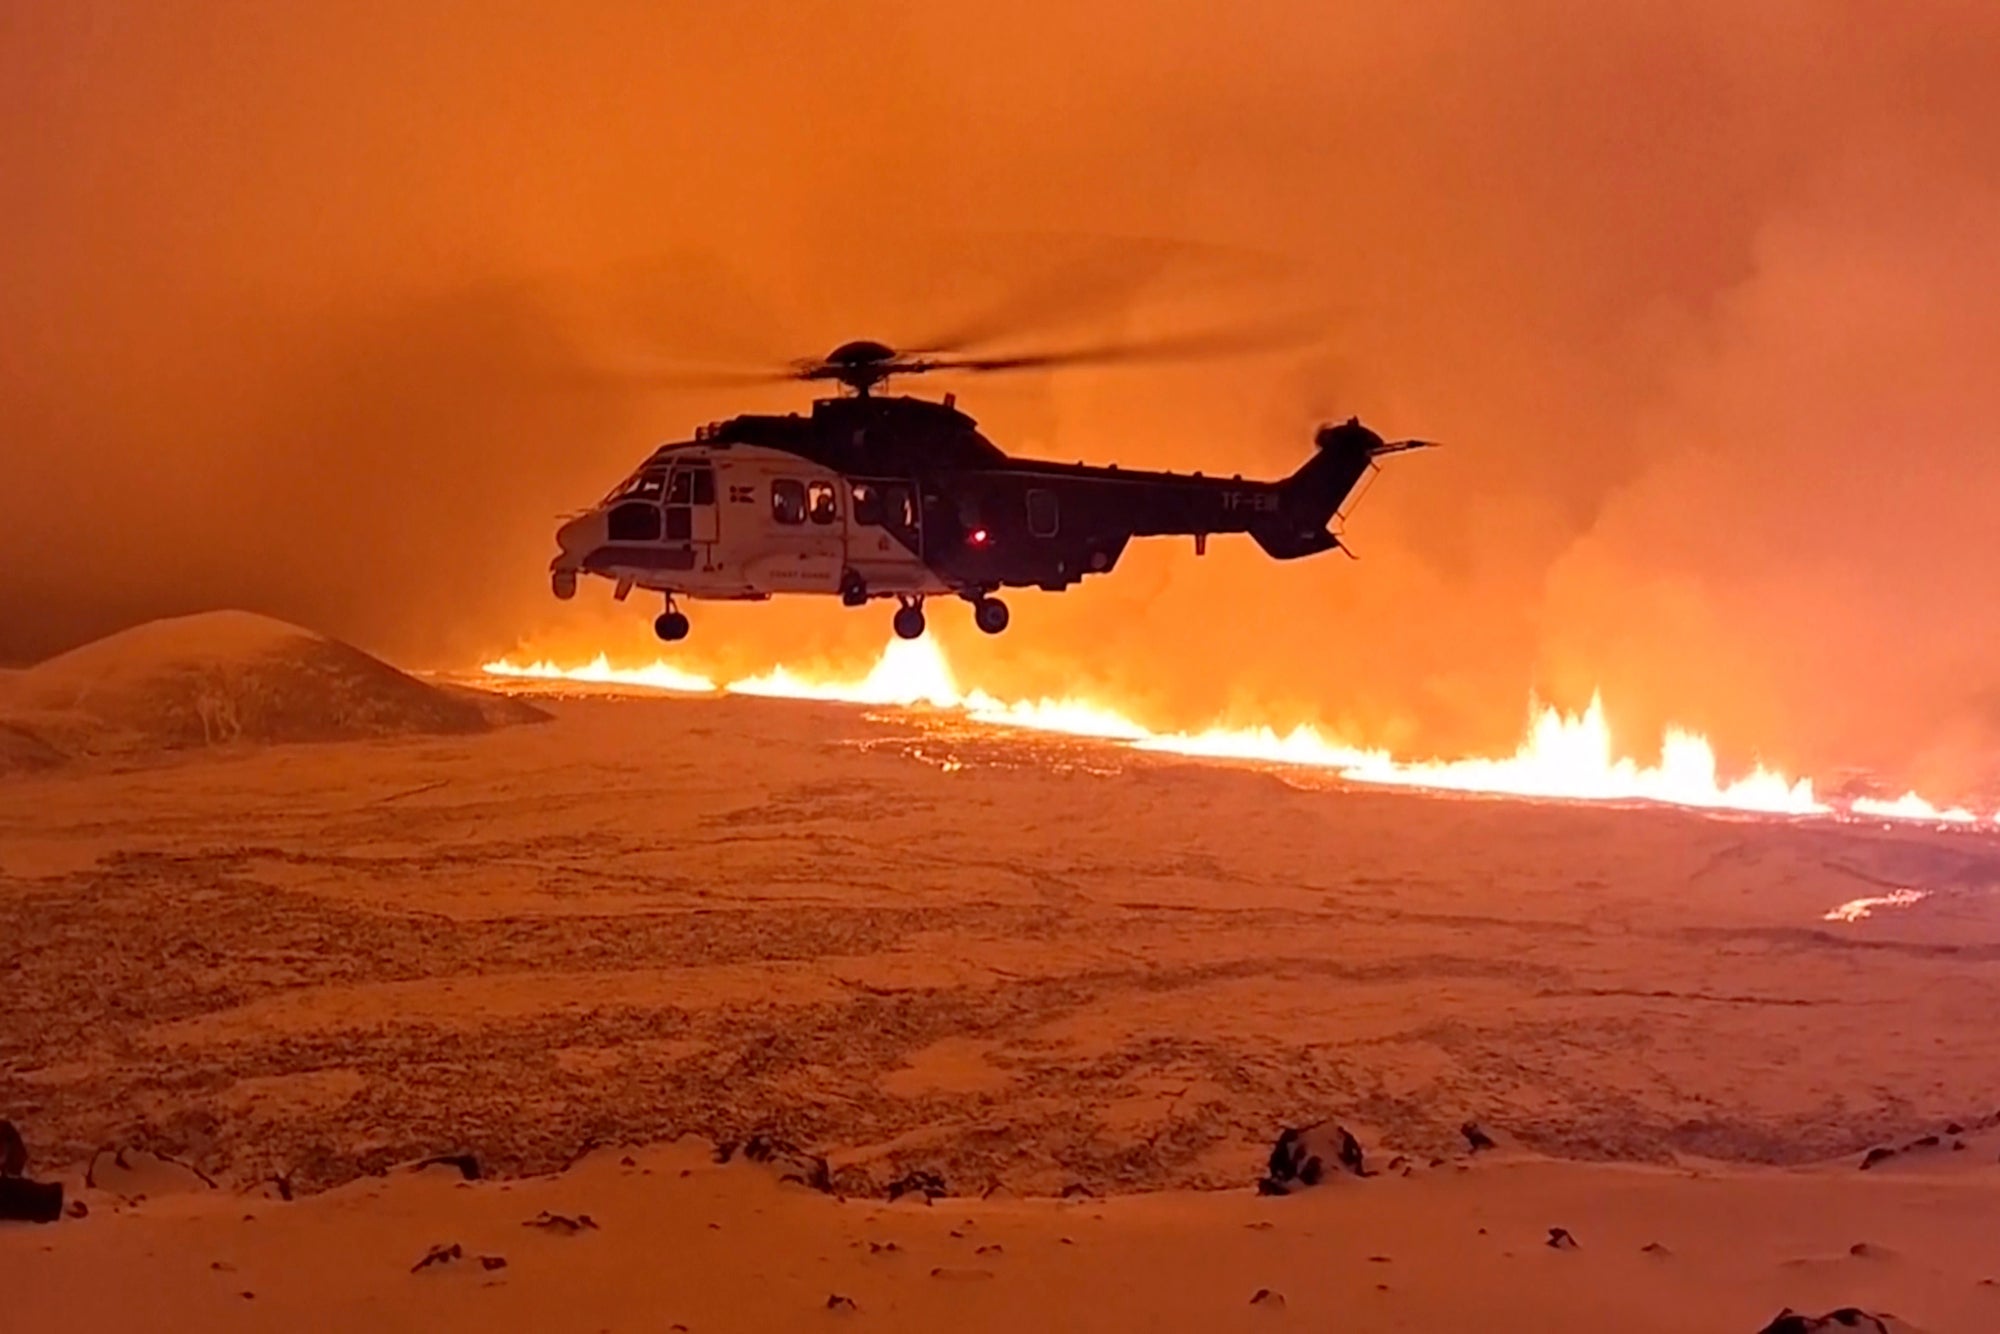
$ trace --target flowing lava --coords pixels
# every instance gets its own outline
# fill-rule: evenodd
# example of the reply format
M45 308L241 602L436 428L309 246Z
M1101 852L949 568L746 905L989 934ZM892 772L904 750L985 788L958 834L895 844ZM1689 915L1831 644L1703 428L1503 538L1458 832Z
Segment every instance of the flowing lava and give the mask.
M705 693L717 692L876 706L921 706L958 711L978 722L1123 743L1137 749L1193 757L1304 766L1332 771L1350 782L1527 798L1662 803L1695 808L1790 816L1838 815L1942 824L1973 824L1979 818L1961 807L1941 808L1912 793L1891 802L1859 797L1839 808L1817 799L1809 779L1794 780L1761 766L1731 781L1722 780L1713 749L1704 737L1670 727L1657 763L1647 765L1616 755L1602 701L1594 697L1584 713L1571 716L1549 706L1535 710L1526 735L1513 756L1409 762L1382 751L1357 749L1304 724L1284 733L1268 728L1214 728L1194 733L1159 733L1107 707L1073 699L1002 700L982 690L962 688L935 639L892 640L872 669L860 681L806 677L784 668L723 685L660 662L641 668L613 668L604 656L573 669L545 661L520 665L504 659L484 665L489 675Z
M1824 913L1822 920L1851 924L1869 918L1877 908L1901 908L1915 905L1928 896L1924 891L1908 888L1895 890L1882 895L1867 896L1848 901Z

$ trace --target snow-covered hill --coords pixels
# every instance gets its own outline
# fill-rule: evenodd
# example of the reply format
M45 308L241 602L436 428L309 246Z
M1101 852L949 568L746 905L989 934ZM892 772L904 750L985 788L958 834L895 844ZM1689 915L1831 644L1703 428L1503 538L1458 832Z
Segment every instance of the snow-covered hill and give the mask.
M221 611L144 623L0 680L0 772L44 767L64 756L143 753L232 745L338 740L417 734L471 733L539 715L518 701L489 700L422 682L355 647L288 623L240 611Z

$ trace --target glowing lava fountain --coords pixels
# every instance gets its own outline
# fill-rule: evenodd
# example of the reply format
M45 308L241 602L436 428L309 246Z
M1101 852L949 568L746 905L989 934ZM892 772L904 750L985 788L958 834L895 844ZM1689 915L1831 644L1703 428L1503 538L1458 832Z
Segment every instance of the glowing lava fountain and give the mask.
M546 661L523 665L503 660L484 665L489 675L707 693L714 692L856 704L956 710L979 722L1119 742L1138 749L1193 757L1304 766L1331 771L1349 782L1530 798L1653 803L1784 816L1843 815L1965 825L1978 817L1960 808L1941 809L1913 793L1893 802L1859 798L1840 809L1818 800L1809 779L1792 779L1762 766L1725 782L1713 750L1705 737L1669 727L1658 760L1650 765L1616 755L1602 700L1594 697L1585 712L1571 716L1551 707L1534 708L1527 734L1511 757L1402 761L1383 751L1358 749L1304 724L1282 733L1270 728L1213 728L1194 733L1159 733L1108 707L1074 699L1002 700L982 690L962 688L935 639L892 640L872 669L859 680L816 677L784 668L720 685L662 662L639 668L613 668L603 655L581 667L563 667Z

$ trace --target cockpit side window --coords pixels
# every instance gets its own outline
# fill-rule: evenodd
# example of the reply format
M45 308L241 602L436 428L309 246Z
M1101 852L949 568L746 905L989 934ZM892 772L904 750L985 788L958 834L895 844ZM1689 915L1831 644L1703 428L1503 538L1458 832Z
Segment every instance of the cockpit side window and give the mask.
M801 482L788 478L773 480L771 490L773 518L780 524L795 525L805 523L807 516L806 488Z
M679 469L672 475L667 492L667 503L672 504L685 505L691 503L693 473L685 469Z
M608 515L607 534L611 542L626 541L650 542L659 540L661 535L661 508L653 503L628 499L615 504Z

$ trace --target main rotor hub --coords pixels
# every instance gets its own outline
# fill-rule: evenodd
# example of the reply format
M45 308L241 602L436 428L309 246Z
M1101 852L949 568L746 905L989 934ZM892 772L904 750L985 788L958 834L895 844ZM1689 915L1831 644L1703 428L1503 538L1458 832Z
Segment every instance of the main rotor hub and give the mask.
M816 366L805 372L806 378L835 379L864 397L870 389L893 373L913 369L896 350L878 340L851 340L835 348Z

